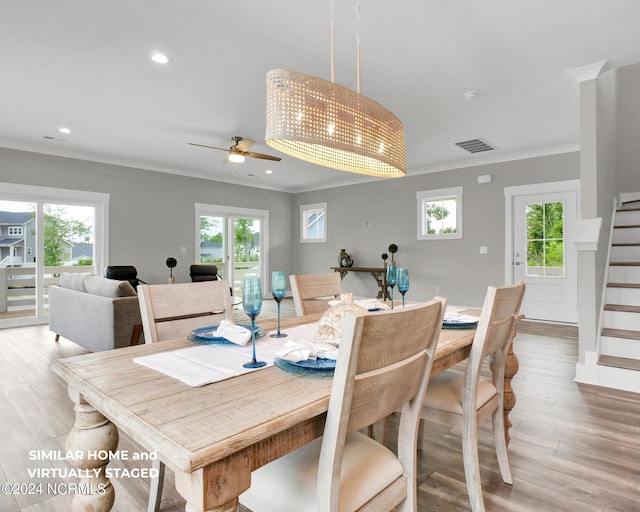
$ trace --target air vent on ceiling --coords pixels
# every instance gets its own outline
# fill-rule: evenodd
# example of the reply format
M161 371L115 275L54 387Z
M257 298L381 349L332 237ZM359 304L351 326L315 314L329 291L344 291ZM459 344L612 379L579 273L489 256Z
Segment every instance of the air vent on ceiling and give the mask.
M493 150L495 149L480 139L473 139L456 143L454 144L471 153L476 153Z

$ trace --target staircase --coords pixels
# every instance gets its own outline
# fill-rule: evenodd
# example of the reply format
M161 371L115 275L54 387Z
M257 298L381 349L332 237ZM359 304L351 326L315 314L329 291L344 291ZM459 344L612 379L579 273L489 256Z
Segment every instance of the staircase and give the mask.
M640 198L621 203L623 204L615 213L609 264L602 316L598 364L602 366L624 370L619 378L629 379L632 375L635 380L640 372Z

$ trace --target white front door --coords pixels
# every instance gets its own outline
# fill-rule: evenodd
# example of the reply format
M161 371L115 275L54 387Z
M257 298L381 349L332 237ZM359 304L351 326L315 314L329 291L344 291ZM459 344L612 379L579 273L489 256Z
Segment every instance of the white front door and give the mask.
M577 323L577 254L572 242L577 221L577 190L568 190L559 183L558 188L565 189L555 192L534 186L528 190L524 187L513 187L511 197L512 214L511 223L512 229L510 251L505 262L511 270L510 282L526 281L527 287L521 311L529 319ZM550 183L548 188L552 189L554 184Z

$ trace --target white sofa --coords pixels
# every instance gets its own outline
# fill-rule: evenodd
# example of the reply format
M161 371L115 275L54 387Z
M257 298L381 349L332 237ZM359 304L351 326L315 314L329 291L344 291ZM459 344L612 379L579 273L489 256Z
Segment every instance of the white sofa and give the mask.
M128 281L118 281L90 274L62 273L59 279L59 286L50 286L49 291L49 329L56 334L56 340L61 336L93 352L109 350L143 342L141 319L137 293Z

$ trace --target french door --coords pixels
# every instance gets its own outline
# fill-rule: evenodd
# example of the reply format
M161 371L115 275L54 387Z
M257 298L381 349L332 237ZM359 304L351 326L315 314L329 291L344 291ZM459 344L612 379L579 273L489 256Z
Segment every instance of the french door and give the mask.
M0 278L0 328L48 323L48 289L50 285L57 284L59 275L64 272L87 272L97 274L106 262L106 221L108 210L108 195L104 194L2 183L0 187Z
M507 282L526 281L527 288L521 310L528 319L577 323L577 254L573 243L573 239L577 220L577 189L567 189L567 182L546 184L549 186L512 187L510 198L512 233L507 236L507 246L509 251L506 255L508 277ZM568 182L572 187L575 182Z
M256 276L261 277L263 292L269 284L265 280L267 267L268 225L269 212L265 210L258 210L215 205L196 204L196 246L197 263L217 265L219 276L230 281L234 297L238 298L242 297L242 281L245 276Z

